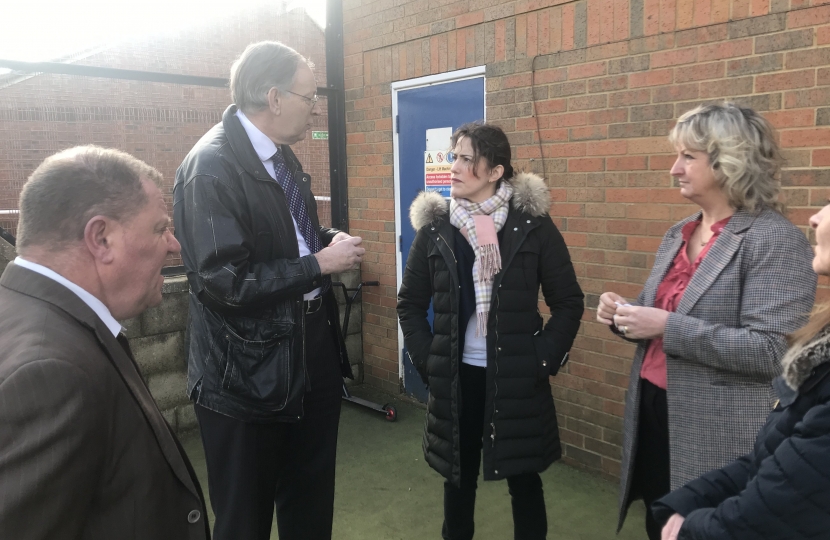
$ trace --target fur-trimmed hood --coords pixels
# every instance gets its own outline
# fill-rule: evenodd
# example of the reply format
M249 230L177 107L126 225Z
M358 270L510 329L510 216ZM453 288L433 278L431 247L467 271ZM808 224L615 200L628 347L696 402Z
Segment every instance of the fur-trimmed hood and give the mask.
M550 207L550 196L549 189L545 181L539 176L533 173L519 173L509 180L514 190L510 201L514 209L525 212L535 217L541 216L547 213ZM418 230L430 223L439 219L448 214L449 210L449 202L437 192L420 192L411 205L409 215L413 229Z
M783 372L784 379L793 390L797 390L812 374L813 369L826 362L830 361L830 329L825 329L819 336L806 344L791 347L782 360Z

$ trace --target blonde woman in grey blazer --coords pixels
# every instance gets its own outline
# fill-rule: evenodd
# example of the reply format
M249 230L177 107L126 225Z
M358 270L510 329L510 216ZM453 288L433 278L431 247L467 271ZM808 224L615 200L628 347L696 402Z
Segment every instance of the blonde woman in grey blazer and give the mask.
M612 292L601 294L596 319L624 339L637 343L626 400L623 440L619 516L619 528L632 501L642 497L647 507L671 490L750 451L757 433L775 400L771 381L781 373L781 359L787 347L785 336L804 324L814 301L816 276L811 267L812 251L804 234L787 220L778 199L778 182L781 160L771 125L753 110L728 103L699 107L681 116L669 137L678 154L671 171L683 196L699 206L700 211L670 228L658 249L654 266L637 300L631 302ZM650 539L660 539L660 528L648 511L645 526Z

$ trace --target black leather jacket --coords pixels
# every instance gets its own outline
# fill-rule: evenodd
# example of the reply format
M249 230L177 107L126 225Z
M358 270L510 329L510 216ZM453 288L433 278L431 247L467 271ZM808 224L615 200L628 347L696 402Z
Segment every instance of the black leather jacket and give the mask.
M240 420L258 422L299 420L303 414L303 396L307 388L304 342L303 294L321 286L320 268L314 256L300 257L295 229L283 190L264 169L232 105L224 112L222 122L210 130L193 148L178 169L173 190L175 234L182 246L182 257L190 286L188 327L186 339L188 363L188 394L197 404ZM282 146L283 153L304 198L313 224L319 231L324 246L339 232L319 226L316 203L310 189L310 179L288 146ZM351 376L334 295L330 290L324 297L344 376Z

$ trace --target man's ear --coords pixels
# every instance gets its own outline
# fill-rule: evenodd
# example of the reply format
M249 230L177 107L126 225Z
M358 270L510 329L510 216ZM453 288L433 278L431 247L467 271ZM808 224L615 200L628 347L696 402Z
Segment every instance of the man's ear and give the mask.
M268 104L269 108L274 115L279 115L281 110L281 100L282 94L276 87L272 87L269 91L267 95Z
M90 219L87 223L84 230L84 241L87 248L95 260L105 264L111 264L115 255L113 247L114 234L118 227L115 221L107 217L98 215Z

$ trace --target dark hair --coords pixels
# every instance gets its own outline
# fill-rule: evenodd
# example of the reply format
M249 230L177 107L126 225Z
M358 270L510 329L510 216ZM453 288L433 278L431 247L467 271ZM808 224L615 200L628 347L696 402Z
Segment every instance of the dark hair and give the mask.
M32 246L40 246L51 250L82 239L87 222L96 215L103 215L123 222L129 220L144 208L148 201L143 182L147 179L160 187L162 176L157 170L134 157L121 151L94 146L80 146L65 150L46 159L32 174L24 185L20 195L18 232L16 246L19 253Z
M290 89L300 63L305 62L311 67L314 65L293 49L279 42L273 41L264 41L250 44L231 67L230 80L231 100L244 112L255 112L268 107L268 92L275 87L283 93Z
M504 172L499 181L513 178L514 170L511 164L511 149L510 144L504 132L497 126L478 121L462 125L452 134L451 145L453 149L462 137L468 138L473 149L473 174L478 178L477 169L479 157L483 157L486 161L489 171L498 165L504 166Z

